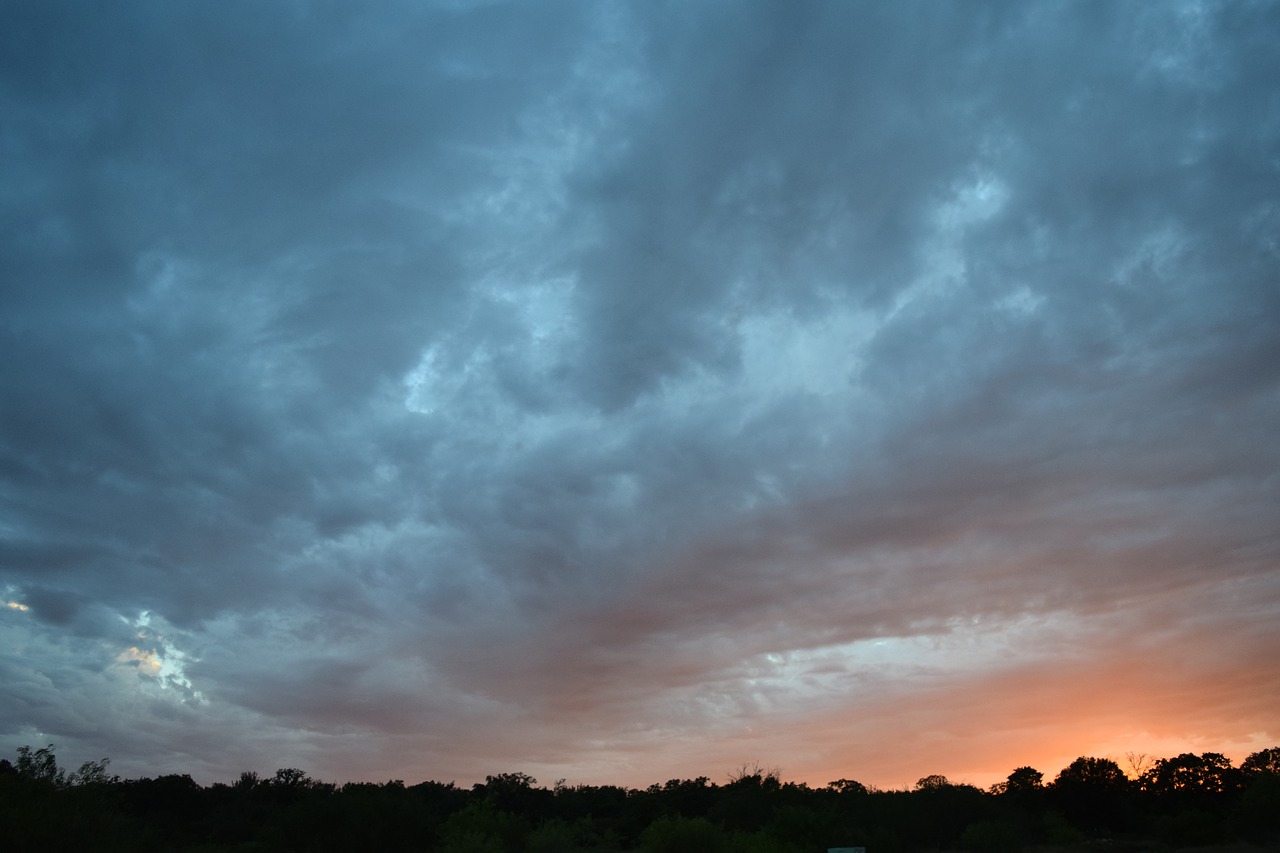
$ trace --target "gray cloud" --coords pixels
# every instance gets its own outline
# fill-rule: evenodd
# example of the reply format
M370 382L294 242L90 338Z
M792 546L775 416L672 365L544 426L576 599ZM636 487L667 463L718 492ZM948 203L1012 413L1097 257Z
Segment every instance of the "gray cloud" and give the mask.
M1268 5L807 7L476 3L197 9L139 2L90 11L21 3L0 13L3 141L12 177L0 193L0 519L1 733L15 745L56 740L80 760L110 754L122 771L227 778L269 759L335 778L475 778L507 768L632 785L764 759L813 782L823 773L897 784L928 772L991 774L1138 741L1159 749L1274 741L1276 568L1274 424L1280 419L1276 224L1275 11ZM1175 669L1143 665L1177 658L1214 688L1197 713L1170 708L1186 697ZM1111 697L1095 707L1067 700L1055 677Z

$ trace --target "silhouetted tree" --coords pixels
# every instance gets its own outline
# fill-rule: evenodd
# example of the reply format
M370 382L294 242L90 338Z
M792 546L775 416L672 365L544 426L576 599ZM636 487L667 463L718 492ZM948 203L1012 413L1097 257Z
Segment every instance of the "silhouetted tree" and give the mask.
M1008 795L1012 797L1023 797L1037 793L1043 790L1043 774L1034 768L1027 766L1016 768L1010 773L1004 783L1000 783L998 789L992 792Z
M1238 835L1257 844L1275 845L1280 849L1280 772L1261 770L1248 775L1249 782L1239 798L1228 820L1228 826ZM1279 750L1266 750L1275 754Z
M280 768L275 772L274 776L267 784L277 788L292 790L307 788L312 785L312 781L303 770L295 768Z
M772 819L774 806L779 802L778 793L782 787L778 770L763 771L757 765L749 769L745 767L730 774L731 781L718 791L715 804L708 812L708 818L729 831L756 832Z
M979 853L1010 853L1027 844L1075 844L1092 835L1142 831L1141 840L1161 840L1170 845L1212 844L1236 837L1264 845L1280 845L1280 748L1258 751L1236 769L1221 753L1184 754L1151 762L1138 782L1130 782L1111 759L1079 757L1046 786L1039 770L1021 766L988 792L935 775L922 777L911 790L879 791L843 778L818 789L781 781L780 772L745 766L720 787L704 777L671 781L642 790L563 784L547 790L523 772L496 774L469 789L429 781L407 788L403 782L331 784L317 781L295 768L283 768L265 779L246 771L236 782L202 788L185 774L126 781L108 773L108 760L88 761L72 774L59 767L51 745L42 749L20 748L15 764L0 759L0 846L5 850L295 850L319 853L357 849L469 851L524 851L731 850L746 853L794 853L841 844L863 845L879 853L962 848Z
M1251 754L1243 761L1240 769L1249 778L1265 772L1280 775L1280 746L1261 750Z
M932 774L918 779L914 786L914 790L918 791L935 790L947 787L953 784L945 776L938 774Z
M671 811L685 817L705 816L714 803L717 795L718 787L710 782L708 777L703 776L690 780L670 780L660 787L656 785L650 787L648 792L656 794L663 811Z
M1130 769L1131 776L1136 779L1141 777L1151 765L1152 759L1145 753L1139 753L1131 751L1125 753L1126 762Z
M67 784L72 786L101 785L114 784L120 781L120 776L108 774L106 769L110 762L106 757L97 761L86 761L80 767L67 778Z
M989 813L983 804L990 798L973 785L953 783L944 776L933 773L918 780L907 802L909 819L900 829L903 839L914 846L926 846L936 848L952 847L958 844L961 833L973 821L986 817Z
M1113 832L1127 829L1131 822L1128 798L1131 783L1120 768L1111 758L1079 757L1059 773L1052 784L1050 793L1064 815L1082 829L1092 833L1107 831Z
M742 782L749 782L757 785L764 784L772 785L775 789L781 785L781 770L776 767L765 769L758 763L746 763L728 773L728 783L731 785Z
M175 848L195 841L205 821L210 801L201 787L187 774L172 774L163 776L126 781L121 786L122 808L153 831L166 847Z
M1167 842L1207 844L1224 839L1226 814L1243 780L1243 775L1223 755L1216 753L1193 754L1183 753L1173 758L1156 760L1138 781L1147 798L1146 809L1155 815L1153 826L1157 835Z
M106 762L91 762L71 776L75 784L69 784L66 773L57 764L53 744L38 750L25 746L18 748L17 765L0 762L0 847L7 851L128 851L144 848L143 831L118 808L118 779L93 772L105 767Z
M1053 783L1056 788L1081 787L1102 790L1121 790L1127 787L1128 779L1120 768L1111 758L1079 757L1057 775Z
M42 783L46 783L55 787L61 787L65 782L65 772L57 765L53 743L33 752L30 746L25 745L18 748L16 769L19 776L26 780Z
M1243 781L1242 775L1224 755L1217 753L1205 753L1200 755L1184 753L1173 758L1161 759L1154 762L1139 780L1142 790L1163 798L1176 799L1181 804L1206 802L1216 796L1236 792Z
M535 787L537 779L527 774L516 772L486 776L485 782L476 784L473 789L479 795L492 799L499 810L517 814L543 813L549 811L555 793L546 789Z
M867 787L861 783L854 780L840 779L828 783L825 789L843 795L853 795L857 796L866 795L868 791Z

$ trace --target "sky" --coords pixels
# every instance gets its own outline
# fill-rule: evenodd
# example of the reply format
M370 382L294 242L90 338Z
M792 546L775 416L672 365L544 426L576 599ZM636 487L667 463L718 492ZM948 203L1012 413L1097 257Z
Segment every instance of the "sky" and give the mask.
M64 766L104 757L126 778L188 772L201 785L294 766L321 780L476 782L493 773L637 787L757 765L816 786L844 777L887 789L933 773L985 786L1028 764L1051 776L1076 757L1216 751L1236 759L1280 742L1280 4L1272 2L305 2L14 2L0 6L0 755L53 743Z

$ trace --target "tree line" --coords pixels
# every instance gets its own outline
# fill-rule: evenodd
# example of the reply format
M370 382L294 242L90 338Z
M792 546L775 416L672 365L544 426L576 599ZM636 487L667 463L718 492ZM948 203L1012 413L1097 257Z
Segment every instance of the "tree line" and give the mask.
M546 788L524 773L500 773L468 788L433 781L337 784L315 780L297 768L285 768L268 777L245 771L235 783L201 786L184 773L128 780L110 774L108 759L87 762L73 772L59 766L52 746L18 748L15 762L0 758L0 850L181 851L439 851L454 853L651 851L655 853L820 853L833 846L863 846L871 853L953 850L1012 853L1031 846L1069 848L1106 840L1136 851L1246 843L1272 849L1280 845L1280 746L1253 753L1238 767L1219 753L1186 754L1151 761L1130 755L1130 775L1110 758L1080 757L1049 781L1034 767L1018 767L1002 782L985 790L936 775L922 777L911 790L881 790L844 778L820 788L782 780L779 771L743 766L719 784L706 777L672 780L643 789L558 783Z

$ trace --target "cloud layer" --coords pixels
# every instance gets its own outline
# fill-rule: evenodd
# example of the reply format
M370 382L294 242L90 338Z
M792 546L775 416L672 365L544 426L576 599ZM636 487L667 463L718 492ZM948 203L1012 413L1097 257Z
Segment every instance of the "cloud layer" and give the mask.
M126 775L190 772L204 782L291 765L328 779L476 780L496 771L635 785L760 762L815 784L842 777L895 786L934 771L987 783L1028 762L1051 772L1080 754L1211 749L1239 755L1280 739L1280 453L1280 193L1279 12L1273 4L455 4L326 5L10 4L0 14L0 107L7 176L0 194L0 549L0 733L9 744L57 742L70 763L107 754Z

